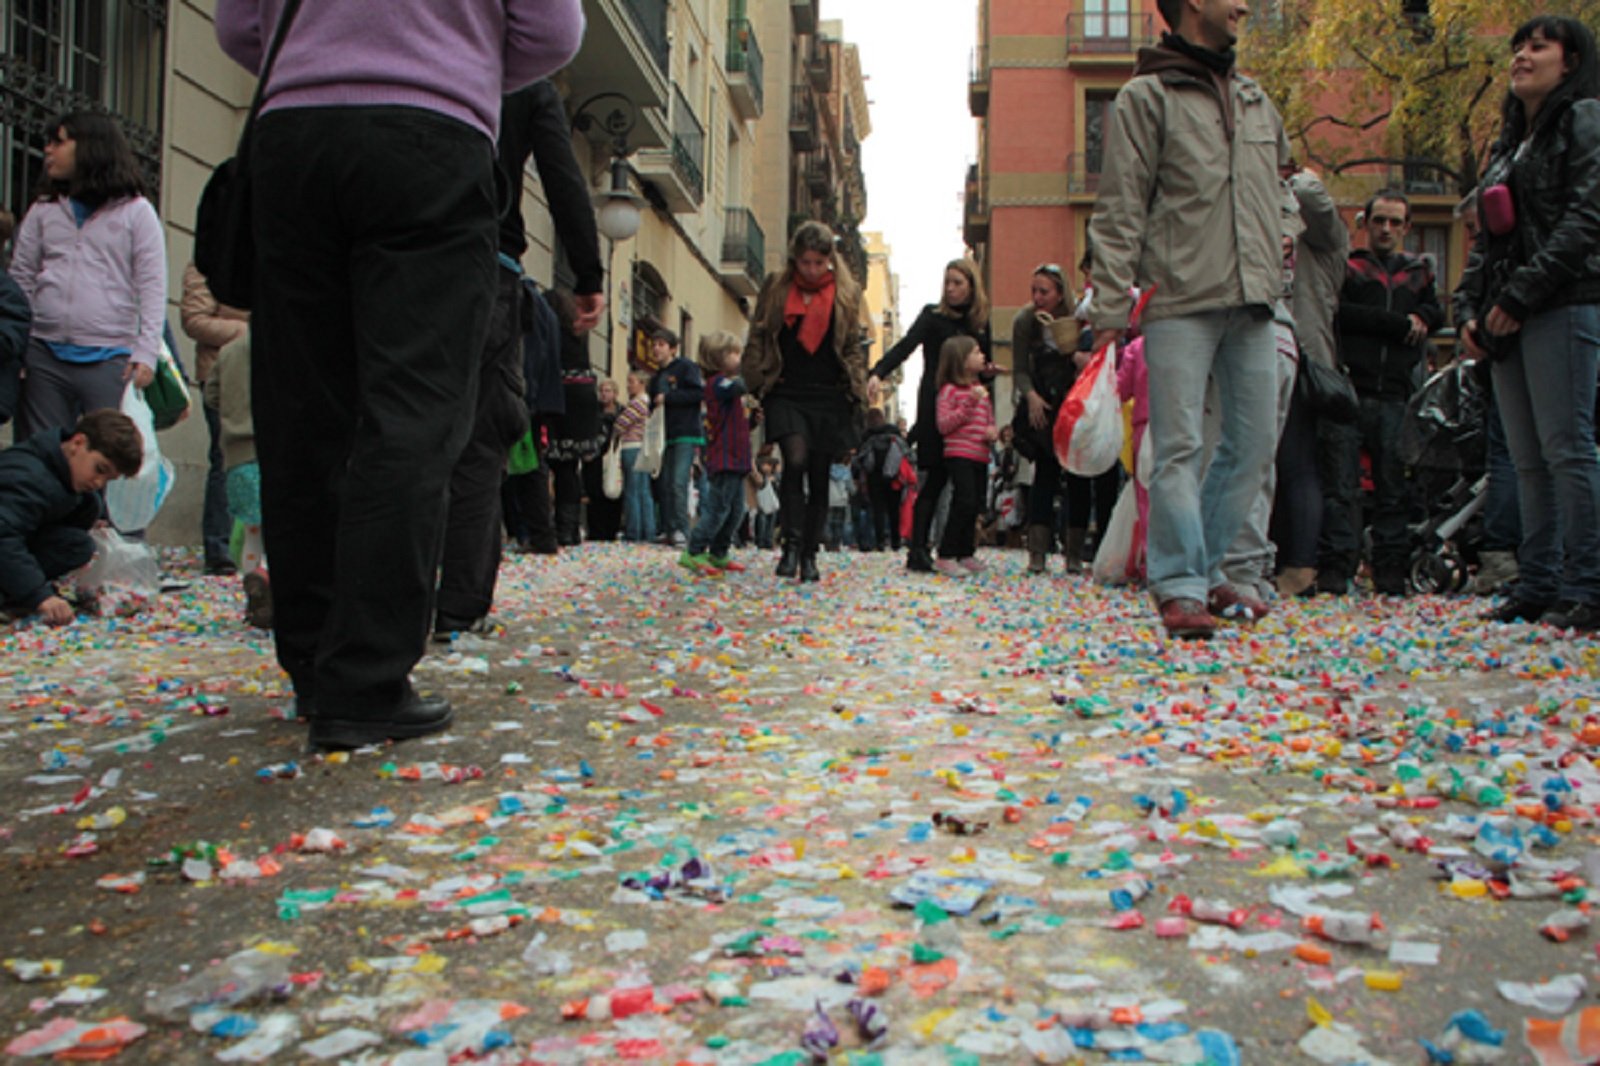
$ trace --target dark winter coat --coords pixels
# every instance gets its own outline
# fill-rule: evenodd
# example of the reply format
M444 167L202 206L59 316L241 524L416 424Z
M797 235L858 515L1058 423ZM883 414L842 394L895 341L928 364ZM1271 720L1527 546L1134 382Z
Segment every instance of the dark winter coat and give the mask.
M924 307L910 329L869 372L882 380L890 375L920 347L923 354L923 373L918 388L916 420L910 432L910 441L917 447L918 455L925 461L935 461L944 454L937 423L938 367L940 350L947 339L959 335L973 336L986 356L991 352L990 331L986 323L974 334L967 326L965 320L942 313L935 303Z
M103 514L98 493L76 493L72 487L70 470L62 445L69 432L60 428L42 431L0 453L0 592L7 602L18 603L32 609L56 593L28 543L43 528L66 526L89 530Z
M686 358L679 356L658 371L652 379L649 390L653 402L657 395L665 396L665 438L668 443L676 441L704 442L704 431L702 403L705 384L703 374L697 365Z
M21 370L25 351L29 338L32 315L29 302L16 282L4 271L0 269L0 424L6 423L13 417L19 399Z
M1359 395L1406 400L1413 392L1414 372L1423 356L1426 340L1413 345L1405 341L1411 327L1409 316L1415 314L1424 321L1430 334L1443 324L1443 310L1437 298L1434 275L1425 260L1401 251L1385 261L1369 249L1357 249L1349 256L1336 319L1342 358Z

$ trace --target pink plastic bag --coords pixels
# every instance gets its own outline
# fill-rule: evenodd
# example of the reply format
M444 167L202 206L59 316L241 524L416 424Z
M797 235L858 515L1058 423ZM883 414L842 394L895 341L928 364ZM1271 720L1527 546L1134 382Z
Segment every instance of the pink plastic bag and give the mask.
M1116 346L1109 345L1095 353L1079 374L1060 410L1053 430L1053 440L1058 460L1067 471L1078 476L1091 477L1104 473L1119 461L1123 444L1123 421L1115 374Z

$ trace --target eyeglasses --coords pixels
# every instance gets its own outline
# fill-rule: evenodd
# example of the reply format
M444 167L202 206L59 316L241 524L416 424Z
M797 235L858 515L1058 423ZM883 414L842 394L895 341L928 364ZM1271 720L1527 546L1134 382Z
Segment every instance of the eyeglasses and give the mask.
M1040 274L1040 273L1052 275L1059 279L1064 277L1063 269L1058 265L1053 263L1045 263L1035 268L1034 274Z

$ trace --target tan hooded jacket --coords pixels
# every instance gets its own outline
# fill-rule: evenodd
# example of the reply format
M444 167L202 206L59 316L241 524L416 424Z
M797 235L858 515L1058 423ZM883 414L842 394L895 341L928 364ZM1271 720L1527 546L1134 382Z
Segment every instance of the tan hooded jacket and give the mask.
M758 398L764 397L778 382L782 374L783 360L778 338L784 327L784 308L788 293L781 272L768 274L756 299L748 342L744 349L741 364L741 374L750 393ZM853 395L862 408L868 407L866 355L861 346L857 306L836 288L831 336L837 357L848 375Z
M1142 49L1135 76L1119 91L1106 133L1105 160L1092 225L1094 299L1089 313L1095 329L1125 328L1132 305L1129 288L1157 288L1142 316L1145 322L1215 310L1257 305L1270 309L1281 295L1282 188L1279 169L1290 161L1290 145L1275 107L1254 81L1236 72L1219 76L1195 60L1165 46Z

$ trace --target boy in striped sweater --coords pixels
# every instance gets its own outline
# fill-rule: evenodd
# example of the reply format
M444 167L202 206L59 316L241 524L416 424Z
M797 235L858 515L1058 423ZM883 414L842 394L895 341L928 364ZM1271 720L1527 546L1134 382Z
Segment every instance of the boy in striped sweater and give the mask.
M744 517L744 479L752 467L751 433L746 403L747 389L739 372L743 346L737 337L719 330L702 337L699 349L699 365L708 378L704 391L706 441L701 458L709 479L709 490L701 501L697 520L679 564L693 572L714 575L746 569L729 557L732 541Z

